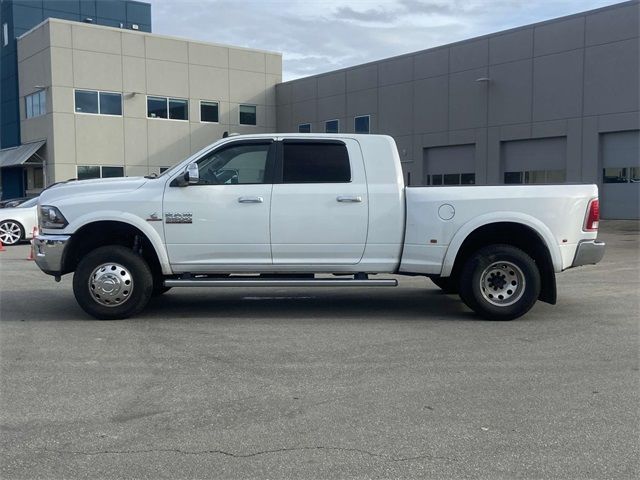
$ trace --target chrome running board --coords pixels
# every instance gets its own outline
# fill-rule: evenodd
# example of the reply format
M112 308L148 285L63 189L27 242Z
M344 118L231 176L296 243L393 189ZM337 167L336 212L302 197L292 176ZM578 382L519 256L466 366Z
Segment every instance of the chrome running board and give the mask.
M394 287L398 285L397 279L335 279L331 278L311 279L277 279L267 278L263 279L257 278L226 278L222 279L198 278L189 278L185 279L168 279L164 281L164 287L371 287L375 286L382 287Z

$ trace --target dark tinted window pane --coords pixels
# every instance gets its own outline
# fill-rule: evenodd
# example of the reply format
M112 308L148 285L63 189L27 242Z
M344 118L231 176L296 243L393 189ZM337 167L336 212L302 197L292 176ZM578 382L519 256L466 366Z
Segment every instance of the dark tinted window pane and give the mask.
M365 134L370 133L370 117L368 116L362 116L360 117L356 117L355 120L354 124L355 128L355 133L360 133Z
M148 118L167 118L167 99L162 97L148 97L147 101L148 105Z
M98 113L98 93L94 91L75 90L75 111L82 113Z
M239 123L243 125L256 125L256 106L240 105L239 108Z
M201 102L201 122L218 122L219 117L218 116L218 102Z
M77 176L78 180L100 178L100 166L80 166L80 164L77 168Z
M226 147L198 160L199 174L199 184L208 185L231 184L249 184L264 183L265 174L270 143L263 144L248 144Z
M442 177L444 177L440 174L436 174L438 175L432 175L432 185L442 185L443 180Z
M101 92L99 96L100 104L100 113L104 115L122 115L122 99L121 94L113 93L109 93Z
M444 177L444 184L447 185L459 185L460 183L460 175L458 174L445 174Z
M299 133L310 133L311 131L311 125L309 124L300 124L298 128Z
M466 185L471 185L475 184L475 174L471 173L464 173L466 174L461 174L461 184Z
M102 178L123 177L124 175L124 167L103 166L102 169Z
M631 167L630 169L630 173L629 178L631 183L639 183L640 181L640 167Z
M522 172L505 172L504 175L504 183L507 184L522 184L523 182L522 176Z
M350 164L346 146L342 144L318 143L305 143L285 142L284 147L283 170L283 183L345 183L351 180Z
M169 119L188 120L188 112L187 114L188 106L188 102L185 100L173 99L169 99Z
M337 120L333 120L325 122L325 132L328 133L339 133L339 121Z
M627 183L627 168L604 168L603 171L603 183Z

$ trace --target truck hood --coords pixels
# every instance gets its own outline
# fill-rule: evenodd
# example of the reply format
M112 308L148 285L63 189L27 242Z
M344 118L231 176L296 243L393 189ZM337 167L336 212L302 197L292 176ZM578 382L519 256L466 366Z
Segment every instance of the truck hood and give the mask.
M117 194L129 192L136 190L150 180L143 177L117 177L119 178L96 179L76 181L69 181L57 184L43 191L39 199L39 204L43 205L50 204L54 201L71 195L75 196L85 194L90 194L92 195L110 193Z

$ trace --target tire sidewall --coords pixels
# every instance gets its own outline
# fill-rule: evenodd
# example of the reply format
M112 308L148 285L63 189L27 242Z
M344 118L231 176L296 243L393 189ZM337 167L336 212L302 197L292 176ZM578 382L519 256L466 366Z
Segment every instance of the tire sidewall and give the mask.
M150 269L145 260L130 249L119 245L111 245L97 248L86 255L79 263L73 276L73 288L75 297L78 303L85 312L97 319L104 320L117 320L127 318L140 312L147 304L153 292L153 277ZM133 278L134 287L130 297L121 305L109 307L97 303L93 298L89 290L88 280L93 271L100 265L108 262L119 263L128 269Z
M25 239L25 230L21 223L17 221L9 219L7 219L1 222L0 221L0 226L5 224L6 223L13 223L17 225L19 227L20 231L20 236L19 238L16 242L12 243L4 243L3 241L3 245L11 246L16 245L21 242L20 241Z
M524 251L509 245L492 245L481 249L468 260L462 272L460 284L460 295L463 301L477 313L486 319L493 320L510 320L520 317L530 310L536 302L540 293L541 283L540 274L536 264ZM491 263L505 261L513 263L521 269L525 280L525 289L520 298L512 305L500 307L489 303L482 295L480 284L481 274Z

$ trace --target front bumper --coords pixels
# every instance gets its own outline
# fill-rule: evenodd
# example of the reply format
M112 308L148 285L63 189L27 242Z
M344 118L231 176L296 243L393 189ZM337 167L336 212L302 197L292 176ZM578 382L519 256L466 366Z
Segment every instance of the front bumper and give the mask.
M577 247L573 262L571 266L576 267L584 265L595 264L599 262L603 258L605 251L605 243L597 240L587 240L579 243Z
M37 236L33 241L33 246L35 257L35 261L39 268L45 273L51 275L58 276L62 274L63 260L64 251L71 237L70 235L47 235L43 234Z

